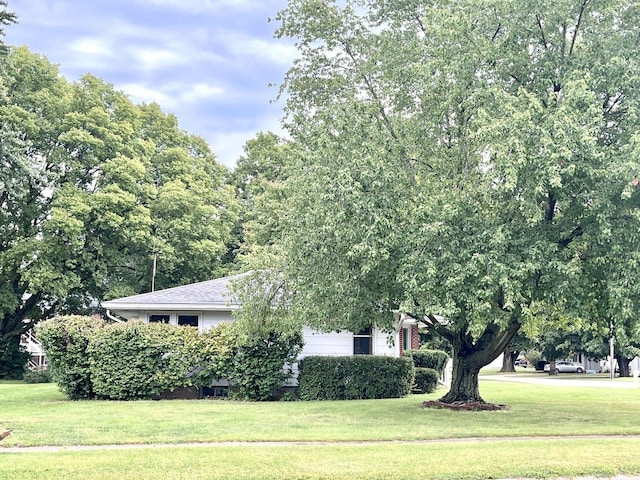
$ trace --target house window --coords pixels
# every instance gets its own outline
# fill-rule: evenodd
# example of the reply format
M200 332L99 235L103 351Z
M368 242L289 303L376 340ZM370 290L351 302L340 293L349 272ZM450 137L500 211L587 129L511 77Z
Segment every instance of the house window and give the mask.
M369 355L372 353L371 334L371 327L367 327L359 332L354 334L353 341L353 351L354 355L358 355L362 354Z
M167 325L170 321L170 315L168 314L150 314L149 316L148 314L148 319L149 323L167 323Z
M198 322L199 318L198 315L178 315L178 325L183 326L187 326L198 327Z

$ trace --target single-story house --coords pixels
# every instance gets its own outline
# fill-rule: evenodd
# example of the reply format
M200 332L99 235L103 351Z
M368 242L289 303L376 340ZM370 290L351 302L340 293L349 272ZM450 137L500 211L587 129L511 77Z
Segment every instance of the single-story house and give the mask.
M239 276L230 276L107 301L101 304L107 311L108 316L115 314L128 320L138 319L149 322L162 322L177 325L186 325L196 327L202 332L224 322L233 320L232 312L241 308L240 304L232 298L231 282ZM305 326L303 332L305 343L300 358L311 355L344 355L367 354L399 357L406 350L419 348L418 326L416 320L396 313L395 329L390 334L373 326L359 332L344 331L324 333Z

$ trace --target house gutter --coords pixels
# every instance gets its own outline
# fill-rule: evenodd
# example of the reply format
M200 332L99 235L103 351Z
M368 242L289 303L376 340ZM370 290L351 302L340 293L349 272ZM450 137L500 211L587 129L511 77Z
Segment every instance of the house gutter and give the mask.
M109 309L106 309L106 317L113 321L117 323L123 323L123 321L119 319L112 315Z

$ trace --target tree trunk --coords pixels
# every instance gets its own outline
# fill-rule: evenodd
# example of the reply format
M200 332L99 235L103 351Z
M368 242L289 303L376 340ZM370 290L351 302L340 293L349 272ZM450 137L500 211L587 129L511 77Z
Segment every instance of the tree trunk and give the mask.
M630 367L629 369L630 360L619 355L616 355L616 359L618 367L620 377L630 377Z
M480 367L476 366L469 358L463 357L454 353L452 377L452 382L449 392L439 400L445 403L467 403L476 402L485 403L479 393L479 388L478 377Z
M495 323L489 323L477 338L471 335L466 327L455 332L449 331L446 337L451 343L453 347L453 361L452 382L449 392L439 400L444 403L485 403L479 393L478 377L480 369L495 360L507 347L519 329L518 312L514 312L512 317L507 325L503 327ZM464 319L460 319L464 323Z
M509 347L506 347L503 352L503 358L502 367L500 371L502 373L511 373L515 372L515 366L514 364L520 351L511 351Z
M558 375L559 372L558 371L556 367L556 364L555 360L551 360L549 366L549 370L548 374L551 375Z

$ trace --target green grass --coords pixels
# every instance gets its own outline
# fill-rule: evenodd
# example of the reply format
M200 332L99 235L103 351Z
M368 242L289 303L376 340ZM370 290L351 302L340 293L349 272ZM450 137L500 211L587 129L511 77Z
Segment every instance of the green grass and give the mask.
M422 401L439 397L444 392L398 399L361 401L260 403L202 400L143 401L127 402L101 401L67 401L53 384L18 385L0 384L0 425L15 430L2 445L85 445L143 443L173 443L223 441L341 441L414 440L476 436L485 437L610 434L640 434L640 389L620 390L598 388L557 387L485 381L480 389L486 400L509 405L508 410L497 412L458 412L419 408Z
M129 402L67 401L53 384L28 385L0 383L0 427L13 429L12 435L3 441L0 450L0 479L45 478L55 479L214 478L457 478L544 477L586 475L640 474L640 439L565 439L561 436L608 435L640 435L640 389L617 389L545 386L482 380L481 391L485 400L510 405L507 410L495 412L458 412L420 408L422 400L438 398L444 392L398 399L368 401L258 403L203 400L144 401ZM2 447L55 445L63 447L127 443L142 444L171 443L177 446L111 450L77 451L61 448L54 452L2 453ZM290 445L188 446L188 442L224 442L228 441L257 442L327 442L315 445ZM469 437L493 437L480 442L423 441ZM341 442L389 442L356 445Z
M30 480L36 478L75 480L144 479L188 479L193 480L217 478L253 479L474 479L516 477L536 478L585 475L610 476L622 473L631 474L640 472L640 461L637 454L640 444L638 440L628 441L600 440L596 442L581 440L532 440L528 441L502 441L494 443L449 443L418 445L336 445L267 447L263 446L148 448L139 450L95 451L16 454L0 454L0 477L15 480Z

